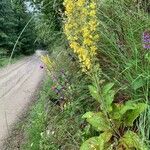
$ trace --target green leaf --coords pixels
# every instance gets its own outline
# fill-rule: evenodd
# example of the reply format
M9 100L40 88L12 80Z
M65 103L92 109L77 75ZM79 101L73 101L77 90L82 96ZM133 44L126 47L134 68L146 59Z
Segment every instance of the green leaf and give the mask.
M114 90L110 90L106 95L103 95L104 100L106 108L108 112L112 111L112 103L114 99L115 93L115 91Z
M108 132L106 132L102 133L99 137L93 137L84 142L80 148L80 150L106 150L107 145L108 147L108 142L109 142L112 136L112 134Z
M120 113L121 115L125 114L128 110L132 110L136 109L135 106L136 106L135 102L134 102L130 100L131 101L128 101L124 104L123 105L121 109L120 108Z
M137 150L148 150L144 144L143 145L142 141L137 134L131 131L127 131L124 135L120 140L119 143L119 147L123 147L121 146L125 147L126 150L130 150L131 148L135 148Z
M105 85L102 89L102 95L104 106L106 107L105 110L106 108L108 112L112 111L112 103L114 99L115 93L115 91L113 90L111 90L114 85L114 83L109 83Z
M114 83L109 83L107 84L103 87L102 92L104 95L108 94L108 93L112 88L114 85Z
M124 114L129 110L134 110L135 109L135 105L137 105L132 101L128 101L124 104L113 104L113 112L112 113L113 119L120 119L118 120L122 119L123 116L124 118Z
M150 53L148 53L145 55L145 59L149 60L147 61L150 62Z
M87 112L84 116L83 114L83 118L86 118L87 122L88 122L98 131L106 131L111 130L110 127L109 122L105 119L107 118L103 115L104 114L100 112L96 113L92 112Z
M95 112L87 112L81 117L85 119L86 117L86 119L89 118L93 117L94 113Z
M108 143L110 140L112 136L112 133L108 132L106 132L102 133L99 137L99 147L100 149L98 150L106 150L106 147L111 145L108 144Z
M135 110L130 110L126 112L124 116L124 120L123 120L126 126L133 126L133 123L138 116L144 111L146 110L147 106L147 104L143 103L137 103L139 104L135 104L134 109Z
M96 87L95 87L91 85L88 86L91 94L93 98L97 100L98 102L99 100L99 94Z
M81 145L80 150L99 150L99 138L97 137L93 137L91 138L86 141Z

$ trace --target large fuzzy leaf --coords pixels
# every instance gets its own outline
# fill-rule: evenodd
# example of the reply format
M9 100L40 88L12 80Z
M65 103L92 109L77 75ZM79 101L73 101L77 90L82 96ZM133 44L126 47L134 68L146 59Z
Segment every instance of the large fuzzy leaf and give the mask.
M112 115L113 119L121 120L122 118L123 116L124 118L124 115L127 111L136 109L135 105L136 107L136 105L133 101L129 101L124 104L114 104L113 106L113 110Z
M115 91L114 90L110 90L106 95L103 95L105 105L106 109L107 112L111 112L112 110L112 103L114 99L115 93Z
M147 106L147 104L143 103L137 103L139 104L135 104L134 109L135 110L130 110L125 113L124 120L123 120L126 126L133 126L133 123L138 116L144 111L146 110Z
M137 134L131 131L127 131L124 135L120 140L118 148L119 150L119 147L123 147L122 146L126 148L126 150L130 150L134 148L134 149L139 150L148 150L144 144L143 144L141 140Z
M84 142L80 148L80 150L106 150L106 147L109 146L109 143L108 143L112 136L112 134L108 132L106 132L102 133L99 137L93 137Z
M110 130L110 126L109 123L106 118L103 114L104 113L99 112L97 113L91 112L87 112L84 116L83 114L83 118L86 118L87 122L88 122L98 131L106 131Z
M143 103L136 103L133 101L129 101L124 104L114 104L113 107L113 112L111 114L112 118L116 120L120 121L120 123L123 122L125 126L132 126L133 124L133 123L138 116L147 108L147 104Z
M92 85L87 86L89 87L90 93L94 99L97 99L95 100L99 101L99 94L97 90L97 88Z
M108 112L112 111L112 103L114 99L115 93L114 89L113 91L112 88L114 85L114 83L109 83L105 85L102 89L102 95L103 101L105 108L105 110L106 108Z
M99 150L99 141L98 137L93 137L91 138L86 141L81 145L80 150Z
M99 147L100 149L98 150L106 150L106 147L109 146L110 146L108 142L109 142L112 136L112 133L110 132L106 132L102 133L99 137Z

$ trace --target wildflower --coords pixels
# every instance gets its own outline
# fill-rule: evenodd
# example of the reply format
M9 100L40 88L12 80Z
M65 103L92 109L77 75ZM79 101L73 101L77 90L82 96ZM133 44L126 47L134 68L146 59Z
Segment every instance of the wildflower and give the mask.
M96 11L95 10L91 10L89 14L91 17L95 17L96 15Z
M40 67L42 70L44 68L41 64Z
M66 13L65 13L67 17L64 28L64 30L68 40L69 40L70 46L77 55L79 59L79 61L83 71L85 72L91 69L94 64L93 59L95 57L97 49L96 45L96 41L97 41L99 37L96 33L98 23L96 15L96 0L89 1L83 0L76 0L78 1L72 0L64 0L64 5L66 9Z
M55 63L51 60L50 59L48 55L44 56L41 56L41 60L46 66L48 71L50 71L50 70L54 64Z
M77 3L78 6L80 7L84 5L85 4L85 0L78 0Z
M96 54L97 47L95 46L91 46L90 48L93 55L97 55Z
M88 45L88 46L92 45L92 40L88 38L86 38L83 43L85 44L83 45Z
M91 10L92 9L96 9L96 3L92 2L90 5Z

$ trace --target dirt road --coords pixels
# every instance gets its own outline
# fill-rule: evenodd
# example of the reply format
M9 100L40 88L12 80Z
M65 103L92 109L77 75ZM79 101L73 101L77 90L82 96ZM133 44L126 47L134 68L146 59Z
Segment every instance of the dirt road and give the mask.
M1 150L1 147L4 140L8 135L10 133L11 127L17 120L31 100L43 78L44 74L44 70L40 68L41 63L39 59L35 56L34 56L23 59L15 64L14 64L2 69L0 69L0 150Z

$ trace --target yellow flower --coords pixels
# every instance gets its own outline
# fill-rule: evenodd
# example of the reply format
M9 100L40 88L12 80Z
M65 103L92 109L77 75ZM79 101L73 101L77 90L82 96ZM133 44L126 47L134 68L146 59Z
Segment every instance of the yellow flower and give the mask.
M91 10L89 14L91 17L95 17L96 15L96 11L95 10Z
M78 6L80 7L84 5L85 4L85 0L78 0L77 3Z
M76 49L78 48L78 43L76 42L72 42L70 45L71 48Z
M92 40L88 38L86 38L83 43L85 44L83 45L88 45L88 46L92 45Z
M64 31L66 35L68 40L69 40L70 46L77 55L79 59L79 61L83 71L85 72L91 69L93 64L93 57L95 57L97 49L96 45L96 41L97 41L99 37L96 33L98 23L96 15L96 0L89 1L83 0L64 0L64 5L66 9L66 13L65 13L67 17L64 28Z
M92 9L96 9L96 3L92 2L90 5L91 10Z
M85 64L85 65L89 71L90 67L91 69L91 63L90 59L86 59Z
M94 55L92 56L96 55L97 47L96 46L92 46L90 47L91 53L91 55Z
M97 48L96 46L91 46L90 48L92 52L96 52Z
M55 63L51 60L50 59L48 55L44 56L41 56L41 60L46 66L48 71L49 70L50 70L54 64Z

